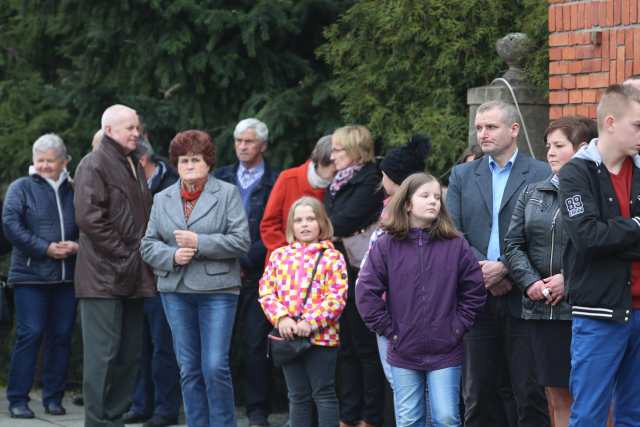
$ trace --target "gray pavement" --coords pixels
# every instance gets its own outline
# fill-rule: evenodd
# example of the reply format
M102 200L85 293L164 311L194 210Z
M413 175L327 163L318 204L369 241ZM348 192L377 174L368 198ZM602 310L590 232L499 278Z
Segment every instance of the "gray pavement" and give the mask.
M24 420L13 419L9 417L8 404L6 397L6 390L0 387L0 427L43 427L47 426L76 427L82 427L84 414L83 407L74 405L71 401L71 396L66 396L62 405L67 409L67 414L63 416L53 416L45 414L42 404L40 392L36 391L30 394L32 400L29 405L36 415L36 419ZM272 427L281 427L286 423L287 417L286 413L272 414L269 420ZM243 408L237 408L237 427L248 427L248 420L245 415ZM182 415L179 426L187 426ZM131 426L142 426L142 424L131 424Z

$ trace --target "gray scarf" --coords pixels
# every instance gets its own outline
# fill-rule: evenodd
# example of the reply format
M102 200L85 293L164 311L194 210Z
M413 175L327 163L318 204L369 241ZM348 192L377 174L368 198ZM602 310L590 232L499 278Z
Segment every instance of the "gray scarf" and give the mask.
M310 162L307 169L307 177L308 181L313 188L320 188L324 189L330 186L331 180L327 180L323 178L318 174L316 170L316 166L314 162Z

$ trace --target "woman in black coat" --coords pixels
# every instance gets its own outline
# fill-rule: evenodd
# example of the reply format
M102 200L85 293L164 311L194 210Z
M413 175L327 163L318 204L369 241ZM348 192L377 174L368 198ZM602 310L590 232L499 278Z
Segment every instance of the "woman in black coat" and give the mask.
M335 246L343 252L349 264L349 286L347 303L340 320L340 335L341 345L338 359L340 415L341 426L350 426L362 422L363 427L373 425L382 426L384 402L384 376L378 355L375 335L366 328L356 309L354 289L361 258L368 245L369 231L373 229L381 211L384 197L380 182L380 173L374 161L374 142L369 132L365 127L352 125L337 129L332 136L331 158L337 170L335 177L325 194L325 204L334 228L334 234L339 240ZM352 244L354 240L360 240L363 245ZM358 245L362 250L347 250L357 248Z

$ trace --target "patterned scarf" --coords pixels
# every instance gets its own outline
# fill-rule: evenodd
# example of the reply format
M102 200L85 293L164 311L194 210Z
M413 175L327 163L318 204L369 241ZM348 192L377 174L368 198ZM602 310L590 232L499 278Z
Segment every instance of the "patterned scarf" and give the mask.
M191 214L195 206L197 201L205 187L208 177L206 177L194 183L190 192L183 181L181 184L181 197L183 201L183 210L185 218L185 221L188 221Z
M363 168L364 164L354 164L342 170L337 172L332 182L329 187L329 189L331 196L335 196L338 191L352 179L356 172L360 171Z

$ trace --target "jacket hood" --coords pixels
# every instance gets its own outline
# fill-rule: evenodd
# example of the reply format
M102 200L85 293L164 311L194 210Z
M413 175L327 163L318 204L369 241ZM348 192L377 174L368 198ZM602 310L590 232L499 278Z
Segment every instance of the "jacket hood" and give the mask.
M602 157L597 147L598 142L598 138L594 138L588 145L581 148L578 151L573 157L593 162L598 166L602 163ZM636 154L633 158L634 165L638 168L640 168L640 155Z

